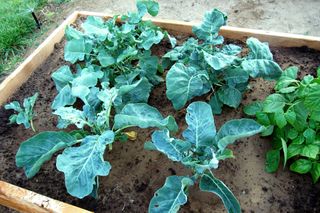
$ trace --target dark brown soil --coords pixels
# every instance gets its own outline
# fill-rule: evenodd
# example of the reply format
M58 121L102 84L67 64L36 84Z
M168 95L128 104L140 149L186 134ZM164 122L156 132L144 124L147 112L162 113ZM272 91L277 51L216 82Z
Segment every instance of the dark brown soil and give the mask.
M38 174L32 180L27 180L22 169L15 167L15 155L20 143L33 135L32 131L26 130L21 126L7 125L10 114L1 107L0 112L0 179L16 185L65 202L90 210L98 212L147 212L148 204L155 191L162 186L167 176L189 174L187 170L177 163L173 163L163 155L157 152L143 150L143 143L149 139L152 130L136 129L139 137L134 141L129 141L125 143L116 142L112 151L105 154L105 158L113 165L109 176L100 178L100 191L98 199L88 198L81 200L72 197L66 193L63 173L58 172L55 167L55 158L45 164ZM299 175L289 172L287 168L281 169L275 174L269 174L264 171L265 153L270 148L269 139L254 136L240 141L232 147L237 159L230 159L221 163L219 169L215 171L216 176L222 179L232 190L241 203L243 212L320 212L320 184L313 185L309 175ZM66 64L63 59L63 42L57 45L54 53L38 68L27 82L11 97L9 101L15 100L22 101L25 97L30 96L36 92L40 94L35 109L38 115L35 121L35 125L38 131L56 130L57 119L51 114L50 105L56 94L55 88L50 76L59 66ZM308 73L313 74L320 63L320 53L306 48L271 48L276 61L284 68L290 65L300 66L302 76ZM225 212L222 202L212 194L201 192L195 187L190 191L189 202L183 207L181 212ZM154 89L149 100L149 104L156 107L165 115L173 114L179 124L181 130L185 128L185 110L175 111L165 94L165 84L161 84ZM250 81L251 89L244 96L243 105L257 99L262 99L272 92L273 83L259 79ZM215 116L216 124L219 128L226 120L243 117L242 106L237 109L224 108L223 116ZM163 42L159 48L152 51L161 56L169 45ZM9 210L0 206L0 212L6 212ZM200 101L207 97L200 97Z

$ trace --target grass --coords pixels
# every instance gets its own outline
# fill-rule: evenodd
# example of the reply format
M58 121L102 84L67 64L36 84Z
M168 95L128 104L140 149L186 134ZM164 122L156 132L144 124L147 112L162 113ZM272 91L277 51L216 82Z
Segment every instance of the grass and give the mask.
M31 14L31 11L34 10L36 14L45 4L53 1L47 0L0 0L0 68L0 75L7 72L11 71L16 65L18 63L22 61L22 57L26 51L26 48L32 45L38 36L42 34L47 30L45 26L40 30L37 28L36 24ZM54 0L53 3L60 3L66 0Z

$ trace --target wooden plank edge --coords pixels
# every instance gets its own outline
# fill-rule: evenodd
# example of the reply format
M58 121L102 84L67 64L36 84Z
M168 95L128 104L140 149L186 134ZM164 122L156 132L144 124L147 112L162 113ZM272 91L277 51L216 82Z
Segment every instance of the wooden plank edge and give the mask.
M90 213L90 211L85 210L75 206L59 201L53 199L39 194L29 190L7 183L3 181L0 181L0 204L11 208L21 212L40 213L50 212L61 213Z
M10 96L26 81L37 67L46 60L49 55L53 52L55 44L61 41L64 36L64 31L66 26L72 23L76 20L79 12L75 11L65 20L39 45L37 49L22 62L15 71L10 74L0 85L0 106L5 103Z
M305 46L313 49L320 50L320 37L295 34L269 31L252 29L235 27L229 26L223 26L220 31L220 34L226 38L244 41L249 37L253 37L257 38L262 41L267 42L272 46L289 47L300 47ZM146 20L150 20L160 27L169 30L186 33L188 34L192 34L192 26L201 24L198 22L187 22L167 19L147 18L143 19ZM98 16L106 18L112 17L112 15L98 12L78 11L78 14L84 16Z

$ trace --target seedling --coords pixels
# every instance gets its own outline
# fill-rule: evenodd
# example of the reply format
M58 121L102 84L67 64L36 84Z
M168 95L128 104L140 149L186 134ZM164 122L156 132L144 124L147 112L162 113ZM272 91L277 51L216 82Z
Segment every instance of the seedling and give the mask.
M200 190L214 193L221 198L228 212L241 212L240 205L236 198L227 186L213 175L212 169L218 169L219 161L229 158L233 158L233 152L226 147L233 143L238 139L256 134L262 131L265 128L251 119L240 119L228 121L222 126L217 133L210 105L204 102L192 102L187 109L186 121L189 127L182 133L184 140L176 138L170 136L170 130L167 129L157 130L152 134L152 141L146 143L145 148L151 150L157 150L163 153L171 160L181 163L192 170L193 176L168 176L163 187L156 191L150 203L149 208L149 213L164 212L174 213L178 211L181 205L184 205L187 201L188 192L190 187L199 184Z
M164 58L175 63L167 73L166 80L167 91L166 92L168 99L170 99L175 109L180 109L192 98L206 94L211 90L213 94L211 95L210 104L214 114L220 114L222 110L222 105L224 104L234 108L237 108L241 102L243 92L247 89L249 77L262 77L266 79L276 79L280 76L282 71L278 64L273 61L273 56L267 43L263 43L254 38L247 39L247 45L249 49L249 53L245 56L241 57L242 48L234 44L224 44L224 38L218 34L221 27L226 25L227 16L218 10L215 9L205 14L203 22L200 26L194 26L193 31L195 38L190 38L180 46L165 54Z
M318 181L320 174L319 150L320 142L319 138L320 120L320 67L317 71L319 77L315 78L310 75L305 75L301 81L297 79L298 67L288 67L282 74L275 86L275 93L268 96L265 100L254 102L244 108L244 112L249 115L255 116L259 123L266 126L266 130L261 133L262 136L272 136L272 149L266 154L266 172L277 172L280 162L281 151L283 154L283 165L285 168L287 161L291 160L290 170L301 174L305 174L310 172L314 183Z
M38 95L38 93L36 93L32 96L24 99L23 104L23 108L18 101L14 101L10 103L5 105L5 109L10 110L14 110L15 114L11 115L9 118L10 124L16 123L17 125L23 124L26 129L30 128L31 127L34 132L36 131L34 126L33 123L33 119L35 115L33 108L37 99Z

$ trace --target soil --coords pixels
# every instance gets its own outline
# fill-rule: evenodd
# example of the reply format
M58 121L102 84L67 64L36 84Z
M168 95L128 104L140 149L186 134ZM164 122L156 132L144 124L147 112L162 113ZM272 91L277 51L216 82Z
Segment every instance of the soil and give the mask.
M143 150L143 143L150 139L152 130L135 129L138 133L137 140L125 142L127 143L115 142L112 152L105 153L105 158L113 165L109 176L100 178L100 190L98 199L88 198L81 200L72 197L66 193L63 173L58 172L55 166L55 156L52 160L45 164L38 174L30 180L25 177L23 170L15 166L15 155L20 143L33 135L32 131L26 130L22 126L12 125L7 125L10 112L6 111L1 106L0 111L0 179L16 185L65 202L90 210L97 212L147 212L148 204L155 191L162 186L167 176L172 175L184 175L190 172L177 163L173 163L163 155L157 152ZM313 184L309 175L299 175L288 171L288 168L280 169L276 174L269 174L264 171L265 153L270 147L270 139L255 136L237 141L231 148L237 159L229 159L221 163L215 174L229 186L242 205L242 212L320 212L320 184ZM55 46L55 50L47 60L39 67L25 84L11 97L9 101L16 100L20 101L38 91L39 95L35 110L38 114L34 123L38 131L56 130L57 119L52 115L50 106L56 94L55 86L50 76L55 70L66 63L63 59L64 41ZM284 68L290 65L300 66L301 76L309 73L313 74L320 62L320 56L319 52L304 48L272 48L275 60ZM241 106L237 109L224 107L222 116L215 116L215 121L218 129L226 120L244 117L242 106L258 99L262 99L272 92L274 82L259 79L250 81L251 88L244 96ZM179 212L225 212L222 202L215 196L209 193L200 192L196 187L191 189L188 203ZM149 104L158 108L163 115L174 115L179 125L181 132L186 126L184 119L185 115L185 109L177 111L173 109L171 102L165 96L165 83L154 88L149 100ZM152 51L161 57L170 45L165 42ZM9 212L4 207L0 207L0 212ZM204 96L196 100L204 100L208 97Z

